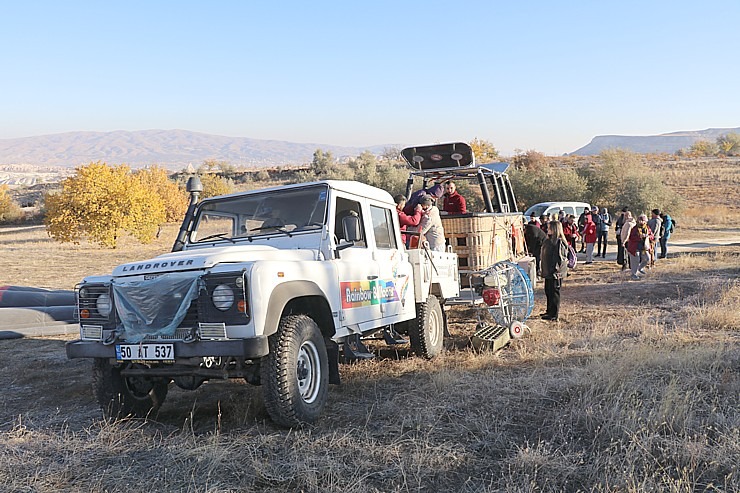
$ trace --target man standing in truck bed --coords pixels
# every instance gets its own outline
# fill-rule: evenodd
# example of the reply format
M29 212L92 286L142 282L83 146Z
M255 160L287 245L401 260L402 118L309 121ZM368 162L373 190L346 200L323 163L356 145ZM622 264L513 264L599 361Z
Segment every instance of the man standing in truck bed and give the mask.
M445 183L445 193L444 195L442 213L448 215L463 214L467 213L465 198L456 190L456 185L451 179Z

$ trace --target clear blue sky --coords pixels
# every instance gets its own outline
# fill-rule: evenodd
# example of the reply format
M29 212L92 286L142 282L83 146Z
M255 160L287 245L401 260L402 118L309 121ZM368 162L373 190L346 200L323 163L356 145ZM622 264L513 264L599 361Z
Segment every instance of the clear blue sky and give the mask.
M740 1L462 1L190 1L186 0L66 1L0 0L0 139L76 131L183 129L221 135L340 145L419 144L480 138L493 142L504 154L533 148L550 155L573 151L598 134L649 135L682 130L740 126L740 63Z

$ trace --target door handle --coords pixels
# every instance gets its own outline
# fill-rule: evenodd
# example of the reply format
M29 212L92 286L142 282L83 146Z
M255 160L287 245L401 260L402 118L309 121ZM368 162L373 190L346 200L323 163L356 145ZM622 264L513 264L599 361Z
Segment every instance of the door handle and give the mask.
M375 275L373 276L367 276L367 279L370 280L374 280L378 279L379 276Z

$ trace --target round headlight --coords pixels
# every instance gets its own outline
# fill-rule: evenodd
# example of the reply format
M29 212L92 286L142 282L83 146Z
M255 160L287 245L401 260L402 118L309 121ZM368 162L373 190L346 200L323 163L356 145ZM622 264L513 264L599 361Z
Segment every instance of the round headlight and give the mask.
M79 297L82 298L87 298L88 296L88 292L87 288L81 288L79 291Z
M235 297L233 291L229 286L223 284L218 286L213 290L212 297L212 302L216 308L222 311L227 311L233 305Z
M112 308L111 298L109 294L105 293L99 295L96 301L96 309L102 317L107 317L110 315Z

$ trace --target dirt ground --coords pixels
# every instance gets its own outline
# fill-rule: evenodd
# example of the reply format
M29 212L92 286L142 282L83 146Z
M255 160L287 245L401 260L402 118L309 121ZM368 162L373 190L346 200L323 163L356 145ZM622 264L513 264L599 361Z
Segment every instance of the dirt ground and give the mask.
M7 389L0 404L0 429L11 427L19 420L38 420L46 425L60 424L78 430L90 425L102 417L91 391L91 363L87 360L67 360L63 345L77 335L8 340L0 340L0 351L3 363L0 367L0 387ZM583 323L584 319L594 321L619 316L626 310L638 310L645 307L658 312L667 312L675 309L676 299L688 298L700 291L702 274L697 271L660 275L661 263L643 280L638 282L628 281L628 272L621 272L616 263L607 259L597 261L591 265L579 264L562 287L561 322L554 324L539 320L537 315L544 310L546 302L541 281L535 288L535 307L528 323L532 331L540 334L556 325L560 328ZM195 391L184 391L173 385L157 420L173 427L191 426L206 432L215 426L214 418L221 419L222 407L234 403L250 402L248 414L238 418L242 424L267 417L261 413L259 390L242 382L209 382ZM446 339L447 349L464 350L470 347L470 340L477 321L475 308L457 306L448 311L448 324L452 337ZM389 348L381 344L373 346L379 357L404 360L412 356L405 346ZM513 349L507 348L500 352L499 357L506 359ZM740 268L731 269L725 274L736 277ZM527 346L526 337L514 345ZM735 252L740 252L739 247L726 247Z

